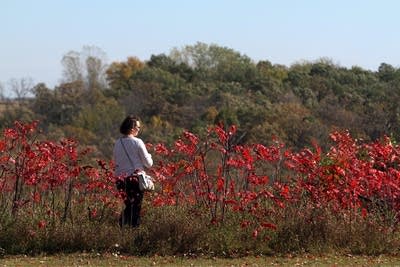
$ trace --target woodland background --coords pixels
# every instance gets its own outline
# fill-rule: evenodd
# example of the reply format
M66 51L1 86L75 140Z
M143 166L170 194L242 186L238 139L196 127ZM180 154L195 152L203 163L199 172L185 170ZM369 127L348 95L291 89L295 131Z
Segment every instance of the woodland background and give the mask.
M329 133L334 130L347 129L355 138L369 141L388 135L394 140L399 140L400 96L400 69L382 62L377 71L370 71L357 66L346 68L336 64L330 59L322 58L313 62L299 62L290 66L273 64L267 60L255 62L247 56L227 47L201 42L178 49L173 49L167 54L152 55L148 61L141 61L137 57L128 55L126 61L107 64L105 52L98 47L86 46L80 51L70 51L62 57L63 75L60 84L51 89L43 83L33 84L30 78L13 79L8 83L16 98L11 99L4 97L4 85L0 91L2 98L0 109L0 129L10 127L14 121L39 121L39 127L47 139L74 138L82 145L92 147L100 158L110 159L114 139L119 135L118 128L123 118L128 114L136 114L144 121L144 129L141 136L146 142L155 143L160 142L169 143L176 139L185 129L197 134L209 124L237 125L240 138L239 143L259 143L268 145L275 136L288 146L297 149L309 146L314 141L324 148L329 146Z

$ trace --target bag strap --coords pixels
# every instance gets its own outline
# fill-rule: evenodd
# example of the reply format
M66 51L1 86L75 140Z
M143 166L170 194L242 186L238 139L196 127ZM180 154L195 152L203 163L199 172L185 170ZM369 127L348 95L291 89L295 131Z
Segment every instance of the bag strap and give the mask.
M122 138L120 138L120 142L125 152L125 153L127 156L132 166L133 168L134 166L133 161L131 159L126 149L124 144L123 143Z

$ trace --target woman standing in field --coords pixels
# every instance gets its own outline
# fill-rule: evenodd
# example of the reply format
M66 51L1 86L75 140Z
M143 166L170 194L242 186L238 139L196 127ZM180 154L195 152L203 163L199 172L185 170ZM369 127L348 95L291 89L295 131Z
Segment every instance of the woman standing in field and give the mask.
M134 227L140 226L140 217L141 205L143 197L143 192L139 189L139 185L136 173L145 170L145 168L150 168L153 164L152 156L148 152L143 141L137 137L142 126L138 117L130 115L125 118L120 127L120 133L123 135L115 141L113 154L115 165L115 175L121 179L117 183L117 188L120 190L124 190L126 194L124 200L125 208L121 215L119 222L120 226L127 225Z

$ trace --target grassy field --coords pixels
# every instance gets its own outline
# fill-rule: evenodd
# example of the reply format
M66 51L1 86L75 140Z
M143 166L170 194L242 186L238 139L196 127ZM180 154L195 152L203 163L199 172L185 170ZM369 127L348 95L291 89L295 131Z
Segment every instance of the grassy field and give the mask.
M111 254L71 254L67 255L59 255L31 257L27 256L10 256L0 259L0 267L5 266L61 266L255 266L349 266L400 266L400 257L380 256L374 257L346 255L342 256L332 255L321 255L315 256L311 255L293 256L289 255L280 257L247 257L232 259L212 258L202 257L198 258L188 257L163 257L159 256L147 257L143 257L127 256Z
M4 112L4 111L6 108L6 103L2 101L0 101L0 113Z

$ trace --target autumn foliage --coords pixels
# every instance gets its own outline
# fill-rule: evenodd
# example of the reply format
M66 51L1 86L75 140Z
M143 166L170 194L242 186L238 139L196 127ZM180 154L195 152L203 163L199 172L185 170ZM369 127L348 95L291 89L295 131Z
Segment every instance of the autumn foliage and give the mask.
M348 132L335 132L330 135L333 144L325 155L316 143L313 149L305 148L298 152L293 152L277 141L269 146L258 144L235 144L236 127L232 126L225 131L220 125L208 129L205 139L201 140L190 132L184 132L181 138L176 141L173 147L169 149L162 145L157 145L153 148L163 158L153 170L162 189L155 197L153 203L157 205L178 205L189 204L195 206L205 206L212 222L223 222L226 213L231 212L242 213L244 218L252 218L242 222L243 227L251 226L254 230L253 235L264 229L276 229L277 225L271 223L270 219L278 210L297 203L306 203L310 209L324 207L337 214L352 212L366 217L369 212L383 211L399 218L400 206L400 191L399 146L392 143L387 137L372 143L363 143L352 138Z
M54 224L68 220L73 220L81 216L82 211L88 210L87 218L101 220L105 210L116 206L118 202L115 196L114 184L111 165L98 159L95 163L88 161L89 150L80 150L76 141L67 139L56 142L44 140L39 140L39 133L37 129L37 122L27 123L15 122L14 127L4 130L3 136L0 140L0 188L1 218L4 225L4 218L12 218L11 222L19 219L25 221L28 215L29 220L37 221L40 229L50 223Z
M386 137L374 142L364 142L352 138L349 132L333 132L330 137L333 143L326 153L316 144L311 148L305 148L300 151L292 151L277 140L273 140L272 145L240 143L235 126L225 127L221 125L209 127L201 138L186 130L171 147L164 144L147 144L155 159L155 165L149 173L156 179L157 188L155 192L146 194L146 199L154 208L167 206L188 208L198 218L207 218L212 225L223 225L229 215L234 214L241 218L240 225L251 232L255 238L261 233L276 231L280 226L275 217L289 207L305 206L309 209L324 209L338 216L356 215L366 219L370 216L382 216L383 220L390 218L397 228L400 211L400 147ZM75 140L66 139L55 142L44 140L37 128L37 122L27 123L15 122L14 127L5 130L0 140L0 223L4 226L26 218L33 222L32 231L83 220L115 225L120 211L121 197L116 190L112 162L93 160L89 149L81 149Z

